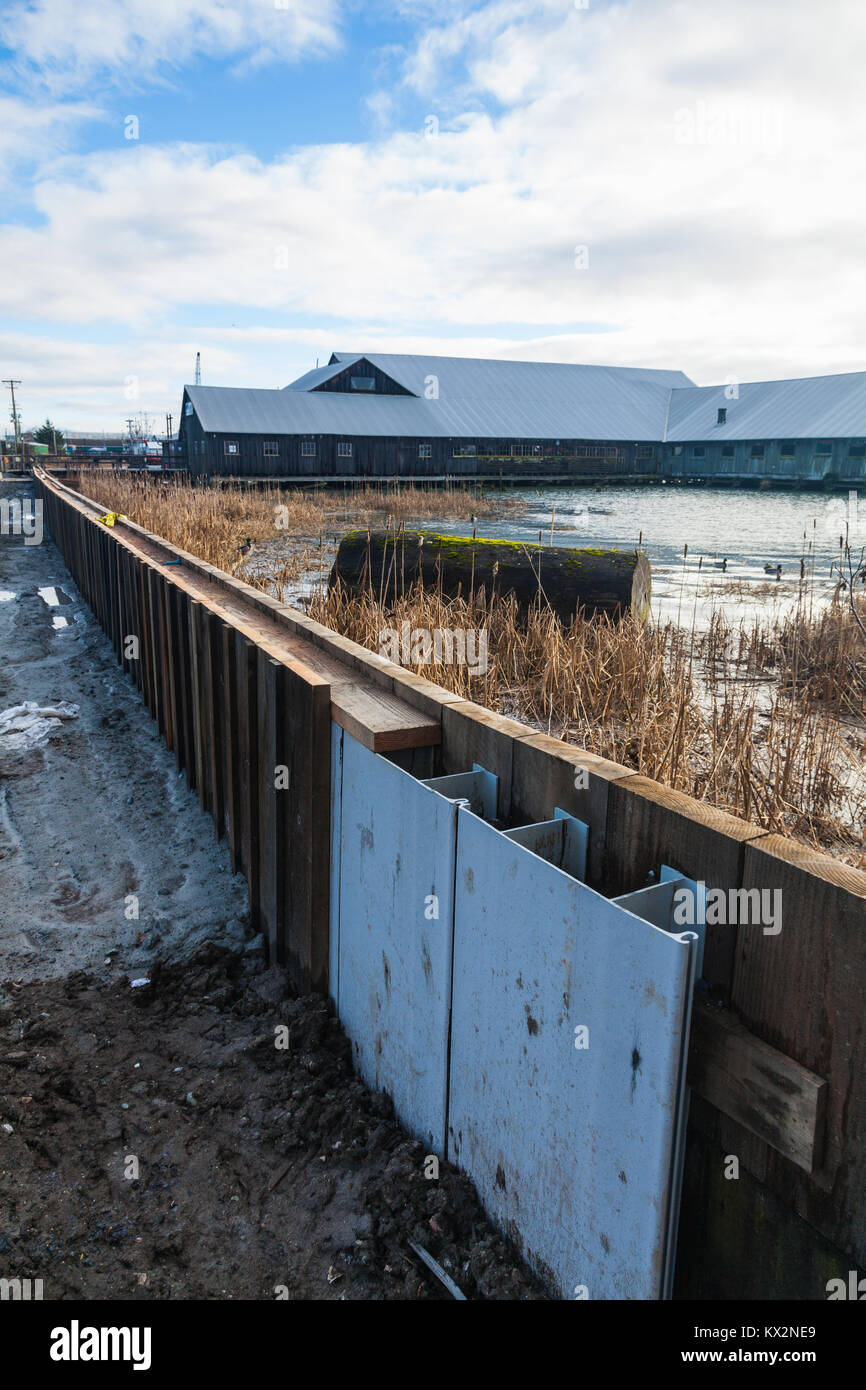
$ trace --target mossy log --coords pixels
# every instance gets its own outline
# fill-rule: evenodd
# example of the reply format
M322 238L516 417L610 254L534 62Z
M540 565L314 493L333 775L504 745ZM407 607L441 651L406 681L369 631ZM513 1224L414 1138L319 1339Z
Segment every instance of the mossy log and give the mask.
M447 535L431 531L394 532L357 530L343 536L329 580L329 588L339 581L351 594L366 590L390 603L420 578L425 588L439 590L448 597L467 596L483 588L486 596L514 594L522 610L538 604L548 605L567 623L578 610L589 616L604 613L616 618L630 612L643 621L648 616L651 593L651 564L643 552L611 549L581 549Z

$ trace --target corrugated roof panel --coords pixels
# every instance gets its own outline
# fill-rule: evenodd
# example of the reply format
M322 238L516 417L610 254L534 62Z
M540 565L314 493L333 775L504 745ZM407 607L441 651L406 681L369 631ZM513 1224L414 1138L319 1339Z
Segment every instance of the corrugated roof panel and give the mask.
M866 436L866 373L850 373L790 380L739 384L736 398L731 398L725 386L695 387L673 390L666 439L670 442L722 441ZM726 409L725 424L716 424L720 406Z
M423 394L427 378L433 374L438 378L440 395L469 396L488 400L520 394L540 400L558 397L570 390L581 391L593 387L600 392L629 381L673 388L694 385L682 371L664 369L600 366L584 364L470 358L447 356L367 353L366 358L418 395ZM334 354L342 360L350 360L350 354Z
M594 439L653 441L662 438L669 389L633 380L614 393L609 385L585 384L582 390L552 394L542 401L516 394L488 400L444 392L432 400L410 396L383 396L296 390L267 390L247 388L191 387L187 389L203 428L210 432L330 434L422 438L440 437Z
M644 442L707 442L742 439L866 437L866 372L740 385L734 400L725 386L697 387L680 371L394 354L366 354L367 360L412 392L412 396L361 395L313 390L364 354L338 353L335 362L306 374L284 390L202 387L187 388L205 430L219 432L401 437L405 438L574 439ZM716 424L720 405L728 410L725 425Z
M323 383L328 381L344 370L349 361L358 359L353 358L346 361L341 361L312 369L283 389L311 390Z
M407 414L406 407L423 407L424 403L409 397L359 397L345 393L325 393L307 391L206 387L187 387L190 398L203 428L216 433L303 434L388 435L417 434L425 422L416 414Z
M335 363L306 374L273 396L278 400L266 400L267 393L256 393L254 409L267 412L259 428L284 433L299 431L326 434L545 439L570 438L652 441L662 438L670 388L692 384L681 371L404 354L364 354L334 353ZM415 395L416 400L313 390L362 356ZM254 403L235 391L219 399L202 397L199 412L206 430L254 429L241 423ZM318 399L309 412L297 405L297 398L312 394ZM202 410L212 411L222 424L205 423Z

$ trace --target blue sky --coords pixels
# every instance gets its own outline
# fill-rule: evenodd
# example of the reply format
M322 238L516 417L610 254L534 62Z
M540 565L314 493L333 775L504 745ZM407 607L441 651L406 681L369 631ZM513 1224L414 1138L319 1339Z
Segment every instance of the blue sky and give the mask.
M706 0L535 0L346 3L336 0L5 0L0 19L0 375L21 378L22 421L117 430L131 413L174 414L200 349L205 382L279 387L337 349L402 350L680 367L701 383L862 368L863 111L859 95L866 31L851 0L710 3Z

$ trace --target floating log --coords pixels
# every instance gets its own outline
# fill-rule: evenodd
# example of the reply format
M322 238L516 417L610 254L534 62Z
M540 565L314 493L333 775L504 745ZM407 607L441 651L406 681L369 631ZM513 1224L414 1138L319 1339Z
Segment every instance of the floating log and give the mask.
M439 590L448 597L467 596L483 588L486 596L514 594L522 610L540 602L551 607L562 620L569 623L578 609L588 616L604 613L617 618L630 611L642 621L648 616L651 596L651 564L643 552L542 546L537 544L445 535L432 531L395 532L356 530L343 536L329 579L329 588L340 582L353 595L366 590L390 604L420 578L426 588Z

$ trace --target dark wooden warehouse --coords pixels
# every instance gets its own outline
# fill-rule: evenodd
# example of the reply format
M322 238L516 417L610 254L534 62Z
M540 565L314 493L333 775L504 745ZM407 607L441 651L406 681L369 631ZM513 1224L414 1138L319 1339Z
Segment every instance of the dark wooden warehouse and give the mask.
M866 373L720 387L696 387L681 371L405 355L340 353L281 390L188 386L184 390L175 460L195 477L258 478L319 478L485 476L661 476L689 480L709 478L843 483L866 480Z

